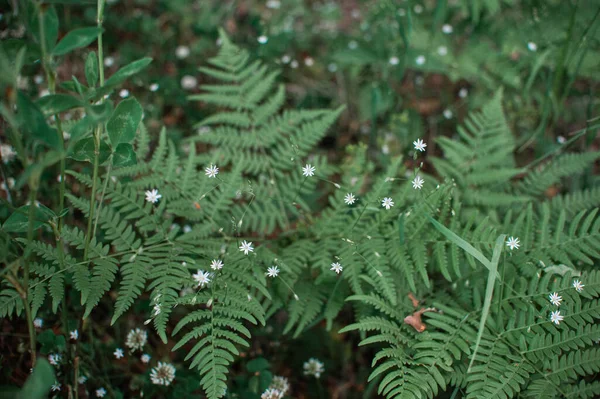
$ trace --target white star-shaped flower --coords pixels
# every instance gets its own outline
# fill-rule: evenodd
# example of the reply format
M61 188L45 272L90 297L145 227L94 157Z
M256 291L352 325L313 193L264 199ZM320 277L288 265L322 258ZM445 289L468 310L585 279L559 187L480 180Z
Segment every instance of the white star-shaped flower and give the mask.
M212 260L211 265L211 269L215 270L219 270L223 268L223 263L221 260L215 259L216 260Z
M35 318L33 322L34 326L34 327L38 328L42 328L43 324L43 319L39 318Z
M101 398L105 396L107 392L106 391L104 388L100 388L95 391L96 397L97 397Z
M124 357L124 353L122 349L121 348L117 348L113 353L116 359L119 359Z
M148 202L155 203L163 196L159 194L157 189L153 189L145 192L146 200Z
M309 177L314 175L315 169L316 168L309 164L306 164L306 166L302 168L303 174L304 176Z
M537 44L533 42L528 42L527 46L529 50L533 52L537 51Z
M550 320L557 325L561 324L560 323L564 318L561 314L560 316L560 311L556 310L558 311L555 311L551 312Z
M391 56L389 60L389 64L394 66L399 64L399 58L395 56Z
M345 197L344 198L344 202L348 205L352 205L356 200L355 196L351 193L347 193Z
M578 292L582 292L583 290L584 285L582 284L580 280L574 280L572 285L576 290Z
M423 140L419 139L417 139L417 140L413 142L414 148L419 151L422 152L424 152L427 145Z
M252 242L243 241L239 249L242 253L243 251L245 255L248 255L249 252L253 252L254 249L252 245Z
M210 178L215 178L219 171L219 168L214 165L210 165L210 167L207 167L205 170L205 174Z
M420 176L416 176L412 183L414 189L420 189L423 187L424 181Z
M196 274L193 275L193 279L197 282L197 286L199 286L202 288L206 285L210 283L210 274L209 272L205 272L201 270L198 270Z
M72 330L74 331L70 331L70 339L73 340L77 340L78 338L78 330Z
M444 24L442 27L442 29L443 33L447 34L451 34L453 32L453 28L452 26L448 24Z
M384 207L388 210L395 205L391 198L387 197L385 197L382 201L382 207Z
M555 292L549 295L549 300L552 304L556 306L560 306L562 299L562 297L558 295L559 294Z
M80 384L84 384L87 380L87 377L85 376L80 376L78 379L78 383Z
M149 363L149 362L151 358L152 357L148 354L143 354L140 359L144 363Z
M513 237L511 235L506 242L506 245L512 250L516 248L517 249L520 247L519 238Z
M279 270L277 266L272 266L267 269L267 274L268 276L273 278L278 276L279 272Z
M61 384L59 382L55 381L55 382L51 387L51 391L56 392L56 391L60 391L61 389Z
M331 269L329 270L335 271L338 275L343 269L343 268L341 264L337 262L331 264Z
M262 35L258 37L257 41L261 44L266 44L268 41L268 37L264 35Z
M425 56L421 55L416 58L416 64L419 65L423 65L426 61L426 60Z
M62 358L62 356L61 355L56 353L57 354L50 354L48 357L48 361L49 361L51 365L57 366L61 360Z

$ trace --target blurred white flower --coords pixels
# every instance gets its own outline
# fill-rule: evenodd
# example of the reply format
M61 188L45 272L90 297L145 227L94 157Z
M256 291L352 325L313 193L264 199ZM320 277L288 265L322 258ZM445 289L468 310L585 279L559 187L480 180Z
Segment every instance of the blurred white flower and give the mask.
M197 80L194 76L188 75L186 75L182 77L181 82L181 87L186 90L191 90L197 87Z
M277 266L272 266L267 269L267 274L268 276L273 278L278 276L279 272L279 270Z
M130 330L127 336L126 340L125 345L133 351L142 350L147 341L148 336L147 331L139 328L134 329Z
M151 382L156 385L160 385L169 386L174 379L176 371L175 367L171 364L162 362L158 362L158 365L152 369L150 376Z
M177 58L179 59L183 59L187 58L190 54L190 48L184 45L181 45L177 47L175 53Z
M262 35L258 37L257 41L261 44L266 44L268 41L268 37L264 35Z
M304 371L304 375L312 375L316 377L316 378L320 378L321 375L324 371L324 364L317 359L315 358L311 358L306 362L304 363L303 367Z
M117 347L113 353L116 359L120 359L124 357L124 353L122 349Z

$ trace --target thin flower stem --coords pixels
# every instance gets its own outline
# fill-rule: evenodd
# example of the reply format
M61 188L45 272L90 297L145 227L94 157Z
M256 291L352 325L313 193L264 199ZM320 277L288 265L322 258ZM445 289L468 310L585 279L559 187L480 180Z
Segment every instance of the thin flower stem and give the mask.
M84 260L88 259L89 244L92 238L93 232L92 228L94 219L95 200L97 184L98 170L99 162L100 142L103 129L100 123L94 132L94 143L95 147L93 173L92 190L90 198L90 206L87 229L84 252ZM98 57L99 79L99 88L103 87L104 83L104 71L103 48L102 31L99 32L97 41L98 43ZM102 29L105 0L97 0L97 24L98 28ZM104 102L103 98L101 98L99 102Z

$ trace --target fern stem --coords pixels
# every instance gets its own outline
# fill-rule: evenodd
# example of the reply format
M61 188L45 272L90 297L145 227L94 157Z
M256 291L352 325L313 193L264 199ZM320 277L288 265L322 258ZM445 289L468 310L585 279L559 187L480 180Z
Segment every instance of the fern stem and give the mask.
M31 254L31 244L33 240L34 230L35 211L36 207L35 203L38 183L35 177L30 177L29 186L30 184L29 201L28 230L27 237L28 245L25 252L24 266L23 289L21 296L23 301L26 314L30 344L32 367L35 367L36 361L36 335L32 317L32 313L28 299L29 279L29 258Z

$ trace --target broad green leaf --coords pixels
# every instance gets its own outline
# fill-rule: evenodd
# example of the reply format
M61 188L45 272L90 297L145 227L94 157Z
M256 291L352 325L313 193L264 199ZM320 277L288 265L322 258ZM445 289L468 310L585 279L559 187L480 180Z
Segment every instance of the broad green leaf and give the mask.
M479 347L489 312L494 288L498 275L497 270L500 257L506 236L505 235L501 235L497 238L493 252L492 259L490 263L490 271L488 276L485 295L477 337L474 350L472 354L467 372L470 372Z
M260 358L253 359L249 361L246 365L248 372L253 373L258 372L269 369L270 365L268 361L264 358L262 357L258 357Z
M56 46L53 51L53 55L64 55L78 48L85 47L97 39L98 35L103 32L103 28L91 27L81 28L70 31Z
M93 162L95 157L95 150L94 137L90 137L79 140L75 145L72 152L69 157L79 161L89 162ZM110 156L111 150L107 143L101 139L99 153L99 161L102 165L108 158Z
M46 116L50 116L73 108L80 107L84 105L80 100L70 95L66 94L55 94L53 95L48 95L40 98L37 103L41 110Z
M32 137L46 144L51 148L61 150L57 131L46 124L46 118L38 106L29 99L26 95L19 91L17 98L17 115L21 129Z
M51 387L55 381L55 376L54 369L44 357L38 357L36 364L31 374L27 379L22 389L15 398L22 399L43 399L48 397Z
M114 167L122 167L129 166L137 164L136 154L134 150L132 145L128 143L120 143L116 148L113 154L113 158L112 162Z
M20 233L27 232L29 225L29 205L24 205L15 210L8 218L2 226L3 230L7 232ZM51 219L56 217L53 211L41 204L36 207L34 214L35 216L33 226L34 230L38 229Z
M88 54L86 59L85 66L85 74L87 82L89 87L94 87L98 81L99 76L98 63L98 59L96 53L93 51Z
M113 147L115 147L120 143L130 143L135 137L136 131L138 126L141 121L143 113L143 109L136 99L132 97L119 103L109 121L107 122L106 129Z
M70 141L69 143L71 147L80 139L92 133L93 129L96 125L92 119L87 115L78 121L71 127L69 131L70 135Z
M130 77L136 74L148 66L152 62L152 58L147 57L133 62L125 66L118 71L105 81L105 86L112 86L117 85L121 83Z
M59 23L57 14L55 9L52 5L51 7L41 7L44 31L44 34L47 52L51 53L56 43L58 36L58 27ZM41 46L40 20L37 9L36 7L31 7L31 21L30 25L32 34Z
M86 109L86 114L93 122L98 123L106 121L112 116L113 110L112 102L108 101L99 104L88 106Z

